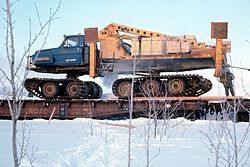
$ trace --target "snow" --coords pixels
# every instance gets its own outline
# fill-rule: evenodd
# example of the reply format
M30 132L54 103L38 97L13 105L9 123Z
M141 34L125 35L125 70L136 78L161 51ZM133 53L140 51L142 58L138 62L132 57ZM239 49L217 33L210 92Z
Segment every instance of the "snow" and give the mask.
M25 123L27 133L31 128L30 134L29 153L33 145L37 149L34 166L43 167L51 166L52 167L122 167L127 166L128 152L128 120L120 120L116 121L106 120L96 120L79 118L72 120L52 120L49 124L47 120L39 119L19 121L19 139L21 139L21 133L22 127ZM149 166L162 167L168 166L177 167L181 166L190 167L209 166L209 161L213 165L213 156L209 151L207 147L207 140L201 132L207 132L211 121L202 120L194 121L190 121L183 118L173 119L168 122L169 128L167 128L166 135L157 135L155 139L153 136L153 121L145 118L132 119L132 166L137 167L146 166L146 149L145 141L147 134L148 125L150 125L152 133L150 133L150 159L153 158ZM0 120L0 166L5 167L12 166L11 141L11 128L12 124L10 120ZM237 132L241 137L248 124L246 123L237 123ZM163 120L158 120L158 126L159 134L163 134ZM22 167L29 166L29 162L26 157L22 163ZM250 143L246 140L245 148L249 147ZM248 160L246 166L250 166L250 160Z

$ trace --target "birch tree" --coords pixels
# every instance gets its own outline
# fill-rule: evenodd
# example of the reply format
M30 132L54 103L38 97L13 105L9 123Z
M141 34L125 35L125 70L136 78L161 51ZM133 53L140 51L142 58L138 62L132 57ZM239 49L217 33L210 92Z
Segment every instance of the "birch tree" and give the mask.
M4 92L5 97L8 103L9 110L12 120L12 149L14 165L16 167L20 166L25 154L27 154L23 151L20 151L22 155L18 155L17 123L20 115L24 97L25 93L24 86L24 82L29 74L30 68L28 65L28 58L31 49L35 43L39 38L43 38L43 42L39 49L42 49L46 43L49 33L52 22L56 19L56 15L59 9L61 2L59 2L57 8L54 10L50 9L48 19L44 22L41 21L39 12L36 3L34 6L36 10L36 15L38 20L39 26L38 30L34 34L32 31L32 23L30 18L29 23L29 35L28 44L24 47L24 51L21 55L17 54L16 45L23 45L23 43L21 44L16 43L15 28L15 22L14 18L15 13L14 9L14 5L18 5L18 1L5 0L5 7L2 7L2 9L5 13L5 24L4 28L6 33L5 34L5 53L8 65L8 69L4 69L3 67L0 67L0 72L2 76L1 81L2 85L4 85L9 89ZM23 70L23 64L26 64L25 68ZM26 148L26 146L21 146L21 148Z

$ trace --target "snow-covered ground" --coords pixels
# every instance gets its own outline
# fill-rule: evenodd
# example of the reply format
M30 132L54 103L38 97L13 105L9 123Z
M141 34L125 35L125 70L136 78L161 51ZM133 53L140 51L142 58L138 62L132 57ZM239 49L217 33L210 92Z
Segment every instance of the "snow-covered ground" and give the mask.
M48 124L48 120L36 119L35 120L19 121L19 139L22 134L21 131L25 122L27 132L31 126L29 148L37 148L34 166L43 167L49 166L54 167L123 167L127 166L128 148L128 127L123 125L128 125L128 120L110 121L112 120L104 120L80 119L70 120L53 120ZM151 161L150 166L159 167L163 167L167 166L174 167L204 167L209 166L209 161L213 167L214 157L209 151L207 146L208 142L207 138L200 132L207 133L211 121L200 120L196 121L190 121L183 118L179 118L168 121L168 127L175 126L171 128L167 128L166 134L164 136L164 120L158 121L158 134L156 138L153 137L153 119L150 125L151 129L150 144L149 153ZM141 167L146 166L146 145L147 131L149 123L147 118L140 118L132 120L132 167ZM11 129L12 123L8 120L0 120L0 167L7 167L12 166L11 141ZM237 123L237 136L240 140L248 124L246 123ZM250 147L249 139L244 144L244 150ZM23 162L23 166L28 166L27 157ZM246 166L250 167L250 160L248 160ZM243 152L238 155L241 157L245 154ZM214 126L218 122L213 122ZM232 126L232 121L228 123Z

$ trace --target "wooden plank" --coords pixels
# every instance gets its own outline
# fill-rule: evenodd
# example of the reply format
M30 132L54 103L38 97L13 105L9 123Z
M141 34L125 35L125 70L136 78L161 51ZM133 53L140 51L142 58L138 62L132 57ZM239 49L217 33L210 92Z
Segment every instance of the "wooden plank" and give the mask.
M203 96L197 97L193 96L195 97L134 97L135 102L136 101L140 101L157 100L174 101L219 101L226 100L243 99L247 99L246 97L240 96Z

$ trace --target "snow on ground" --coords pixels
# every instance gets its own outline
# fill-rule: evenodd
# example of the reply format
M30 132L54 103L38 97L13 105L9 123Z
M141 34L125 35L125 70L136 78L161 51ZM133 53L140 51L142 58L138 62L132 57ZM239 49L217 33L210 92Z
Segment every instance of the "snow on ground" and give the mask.
M21 135L21 127L25 122L28 130L31 126L31 136L29 148L33 146L37 147L35 166L41 167L45 167L49 166L54 167L123 167L127 166L128 131L128 127L124 126L128 124L128 120L110 121L112 120L102 120L82 119L78 118L73 120L52 120L48 125L48 120L39 119L23 121L19 121L19 138ZM157 155L151 162L150 166L161 167L169 166L174 167L204 167L208 166L208 158L213 159L206 146L207 140L201 132L208 132L209 121L201 120L195 122L181 118L170 120L169 125L174 127L167 129L166 135L158 135L154 139L151 132L150 141L150 159ZM139 118L132 121L133 128L132 131L132 166L137 167L146 166L146 152L145 141L148 119L144 118ZM11 121L7 120L0 120L0 167L7 167L12 166L11 141ZM237 123L238 134L242 135L248 123ZM163 134L164 130L161 125L164 123L162 119L159 123L159 134ZM24 159L22 166L29 166L28 160ZM250 143L245 142L245 148L249 148ZM246 166L250 166L250 161L249 159ZM150 128L153 129L153 124L151 121Z

